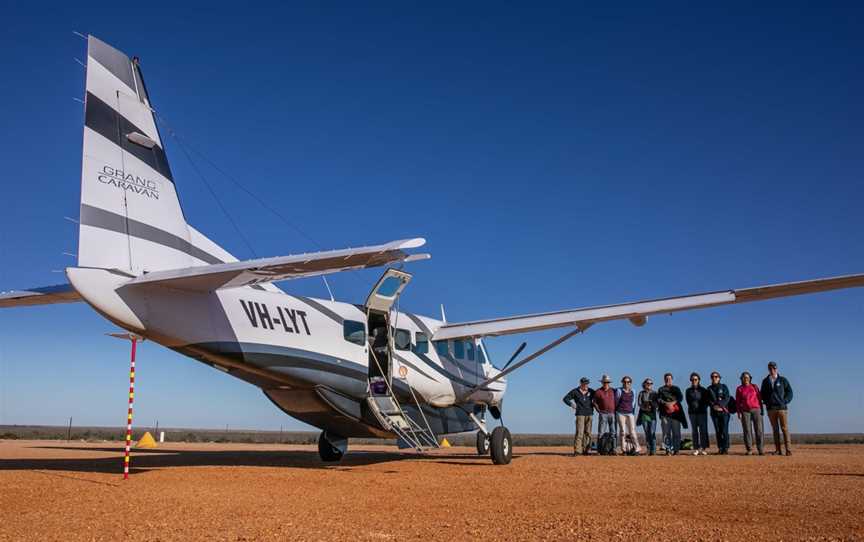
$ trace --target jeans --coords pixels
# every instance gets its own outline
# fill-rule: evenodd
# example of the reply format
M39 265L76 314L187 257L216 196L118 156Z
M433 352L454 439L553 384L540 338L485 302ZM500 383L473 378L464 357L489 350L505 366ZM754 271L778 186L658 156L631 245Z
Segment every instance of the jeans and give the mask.
M709 448L708 425L708 417L707 413L694 413L689 415L692 428L691 431L693 443L693 448L696 450L704 450Z
M780 439L780 430L782 429L784 443L786 452L790 452L791 448L790 441L791 440L788 429L788 410L770 410L769 408L768 413L769 420L772 426L774 442L776 451L779 453L781 452Z
M592 416L582 416L576 415L576 429L574 441L574 454L582 454L586 453L590 450L591 440Z
M750 452L753 446L753 438L755 432L755 442L757 450L761 455L763 452L763 419L760 409L752 409L740 413L741 419L744 443L747 451Z
M727 451L729 447L729 434L728 430L729 422L729 416L728 412L724 412L712 411L711 416L714 427L718 447L721 452Z
M681 423L679 420L669 417L661 416L661 425L665 448L668 453L676 452L680 450L681 440Z
M649 454L653 455L656 451L656 419L643 418L641 423L645 436L646 444Z
M622 453L625 452L624 447L629 437L630 441L635 448L636 454L641 451L636 431L635 416L634 414L626 414L616 413L616 419L618 426L618 443L619 449Z
M614 440L616 440L615 415L614 413L608 413L598 412L598 441L599 443L599 438L603 433L608 432L612 434ZM617 440L616 442L616 449L617 447Z

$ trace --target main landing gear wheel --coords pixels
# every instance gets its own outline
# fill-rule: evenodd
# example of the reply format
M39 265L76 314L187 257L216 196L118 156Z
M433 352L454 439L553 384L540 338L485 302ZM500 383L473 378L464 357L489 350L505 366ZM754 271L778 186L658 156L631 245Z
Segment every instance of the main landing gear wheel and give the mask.
M490 454L490 436L482 431L478 431L476 438L476 447L478 455L484 456Z
M509 430L502 426L498 426L492 432L490 442L491 456L493 463L497 465L509 464L512 457L512 439Z
M337 462L341 460L347 450L347 438L329 434L325 431L320 434L318 441L318 451L320 459L324 462Z

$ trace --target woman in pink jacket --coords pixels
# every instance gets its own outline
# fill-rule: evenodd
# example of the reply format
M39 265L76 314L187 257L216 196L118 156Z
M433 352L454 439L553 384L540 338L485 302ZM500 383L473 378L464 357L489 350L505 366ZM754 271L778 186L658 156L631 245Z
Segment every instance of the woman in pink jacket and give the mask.
M752 378L749 372L744 371L741 375L741 385L736 388L736 409L738 417L742 425L744 441L746 449L746 455L752 455L753 438L755 433L756 447L759 455L763 455L763 421L764 407L761 400L759 388L751 382Z

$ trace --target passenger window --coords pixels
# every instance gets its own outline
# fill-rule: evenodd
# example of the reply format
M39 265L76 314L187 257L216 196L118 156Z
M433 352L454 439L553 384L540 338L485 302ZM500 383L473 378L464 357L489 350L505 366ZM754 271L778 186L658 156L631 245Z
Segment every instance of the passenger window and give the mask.
M453 341L454 345L454 356L459 359L464 359L465 355L465 342L462 340Z
M435 344L436 351L439 356L445 356L449 355L448 346L448 341L443 340L441 341L437 341L433 344Z
M346 341L359 345L365 345L366 341L365 324L361 322L349 320L344 320L343 325L343 336Z
M411 335L409 331L404 329L396 329L394 336L394 345L396 349L401 350L410 350L411 344Z
M429 342L428 338L425 333L417 332L415 338L416 336L416 344L413 351L418 354L427 354L429 350Z
M475 351L474 353L475 346L472 340L467 340L466 343L467 349L466 347L467 359L470 361L474 361L475 357Z

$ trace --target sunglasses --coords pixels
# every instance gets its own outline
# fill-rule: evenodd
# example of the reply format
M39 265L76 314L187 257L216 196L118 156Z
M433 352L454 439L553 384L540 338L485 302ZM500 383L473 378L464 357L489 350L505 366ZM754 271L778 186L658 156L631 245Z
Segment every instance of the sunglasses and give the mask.
M700 378L694 377L689 380L694 381L698 381L699 379Z
M711 375L711 378L714 379L720 379L720 375L714 374L716 375Z

